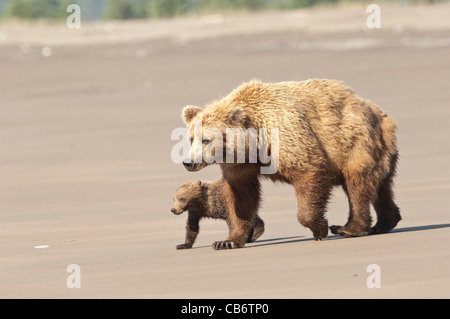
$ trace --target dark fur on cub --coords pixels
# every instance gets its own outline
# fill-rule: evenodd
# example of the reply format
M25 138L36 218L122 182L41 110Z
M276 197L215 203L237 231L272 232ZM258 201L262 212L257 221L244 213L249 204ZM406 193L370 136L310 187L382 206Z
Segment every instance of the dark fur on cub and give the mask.
M229 215L223 200L222 194L223 188L223 179L211 183L198 180L195 182L187 181L178 188L174 197L174 205L171 211L177 215L181 214L187 210L188 214L185 243L176 246L177 249L188 249L192 247L199 232L199 221L205 217L225 220L229 226ZM252 226L246 242L252 242L259 238L264 233L264 222L257 215ZM217 249L219 247L213 247Z

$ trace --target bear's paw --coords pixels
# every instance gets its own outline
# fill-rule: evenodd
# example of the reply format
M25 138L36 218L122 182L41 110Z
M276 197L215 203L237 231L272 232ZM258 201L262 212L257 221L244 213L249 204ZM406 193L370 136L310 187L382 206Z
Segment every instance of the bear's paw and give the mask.
M181 245L177 245L176 248L178 250L186 249L190 249L192 246L193 245L185 244L179 244Z
M228 249L241 248L234 242L229 240L226 240L222 241L217 241L212 244L212 248L216 250L223 250Z

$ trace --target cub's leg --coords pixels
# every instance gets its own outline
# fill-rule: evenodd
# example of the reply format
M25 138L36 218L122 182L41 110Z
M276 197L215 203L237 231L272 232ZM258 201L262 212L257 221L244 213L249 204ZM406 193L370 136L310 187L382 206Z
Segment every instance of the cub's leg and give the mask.
M188 211L188 218L187 222L186 229L185 243L176 246L176 249L190 249L193 245L199 232L199 222L202 216L196 212Z

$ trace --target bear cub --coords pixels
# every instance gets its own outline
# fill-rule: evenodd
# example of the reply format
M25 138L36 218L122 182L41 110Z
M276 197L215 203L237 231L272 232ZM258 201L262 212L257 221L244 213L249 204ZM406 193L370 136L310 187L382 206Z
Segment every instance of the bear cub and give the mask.
M199 222L203 217L226 220L229 226L229 215L223 200L222 194L223 184L223 179L212 182L206 182L198 180L195 182L187 181L180 186L176 191L174 198L174 205L170 212L179 215L188 210L188 217L187 221L185 243L176 246L176 249L188 249L192 247L199 232ZM256 216L248 237L246 242L252 242L257 240L264 232L264 221L258 216Z

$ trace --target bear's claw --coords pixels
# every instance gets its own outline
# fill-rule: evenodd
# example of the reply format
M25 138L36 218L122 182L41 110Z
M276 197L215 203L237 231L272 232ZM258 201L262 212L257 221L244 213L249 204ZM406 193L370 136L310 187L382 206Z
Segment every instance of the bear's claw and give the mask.
M212 248L216 250L220 250L238 248L238 247L233 241L225 240L223 241L217 241L212 244Z

